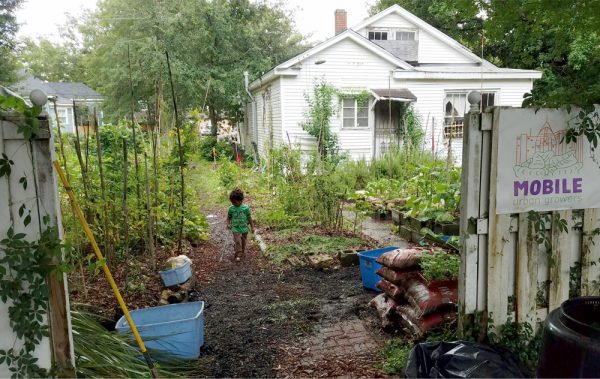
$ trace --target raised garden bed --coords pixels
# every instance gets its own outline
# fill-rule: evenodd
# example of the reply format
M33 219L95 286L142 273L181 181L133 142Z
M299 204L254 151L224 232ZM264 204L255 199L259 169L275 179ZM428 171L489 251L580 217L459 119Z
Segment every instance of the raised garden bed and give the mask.
M451 236L455 236L459 235L459 225L457 222L449 223L442 223L434 222L433 227L433 229L432 229L434 233L439 234Z

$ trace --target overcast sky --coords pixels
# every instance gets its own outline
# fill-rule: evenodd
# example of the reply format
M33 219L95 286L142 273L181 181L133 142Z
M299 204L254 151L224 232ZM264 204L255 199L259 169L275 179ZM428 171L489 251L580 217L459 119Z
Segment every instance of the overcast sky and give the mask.
M345 9L348 13L348 26L350 27L358 23L367 17L368 6L375 0L284 0L284 6L288 9L294 11L294 17L298 30L305 35L312 34L308 41L314 42L324 40L334 35L334 9ZM19 36L26 36L34 38L47 37L54 41L59 41L58 26L66 23L66 12L76 16L82 14L85 9L91 9L95 8L97 0L26 0L17 14L17 18L20 25Z

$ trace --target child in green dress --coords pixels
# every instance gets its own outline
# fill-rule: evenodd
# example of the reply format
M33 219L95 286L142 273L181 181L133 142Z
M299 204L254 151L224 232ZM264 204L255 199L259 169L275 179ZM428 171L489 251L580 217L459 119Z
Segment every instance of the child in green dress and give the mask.
M247 237L249 230L254 234L254 229L251 216L251 212L249 206L243 203L244 198L244 194L240 189L235 189L230 194L229 198L232 204L228 209L227 224L228 228L232 230L234 242L234 260L240 262L245 253Z

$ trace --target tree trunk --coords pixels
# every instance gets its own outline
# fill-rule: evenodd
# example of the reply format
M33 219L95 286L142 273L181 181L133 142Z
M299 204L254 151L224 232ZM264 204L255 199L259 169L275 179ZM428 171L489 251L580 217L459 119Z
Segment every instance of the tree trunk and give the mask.
M211 122L211 135L216 137L218 133L218 124L217 113L214 106L210 105L209 106L209 115Z

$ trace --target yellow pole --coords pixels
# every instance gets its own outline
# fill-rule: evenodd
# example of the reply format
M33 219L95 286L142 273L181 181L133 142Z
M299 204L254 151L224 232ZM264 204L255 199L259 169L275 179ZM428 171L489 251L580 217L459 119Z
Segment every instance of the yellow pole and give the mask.
M102 268L113 291L132 331L136 341L151 371L152 376L155 378L157 377L154 367L154 365L148 353L144 343L140 336L136 326L130 315L127 307L113 278L111 273L97 244L94 236L79 206L72 189L58 161L56 159L53 164L61 180L70 199L72 207L80 221L86 235L94 251L99 262L102 262Z

